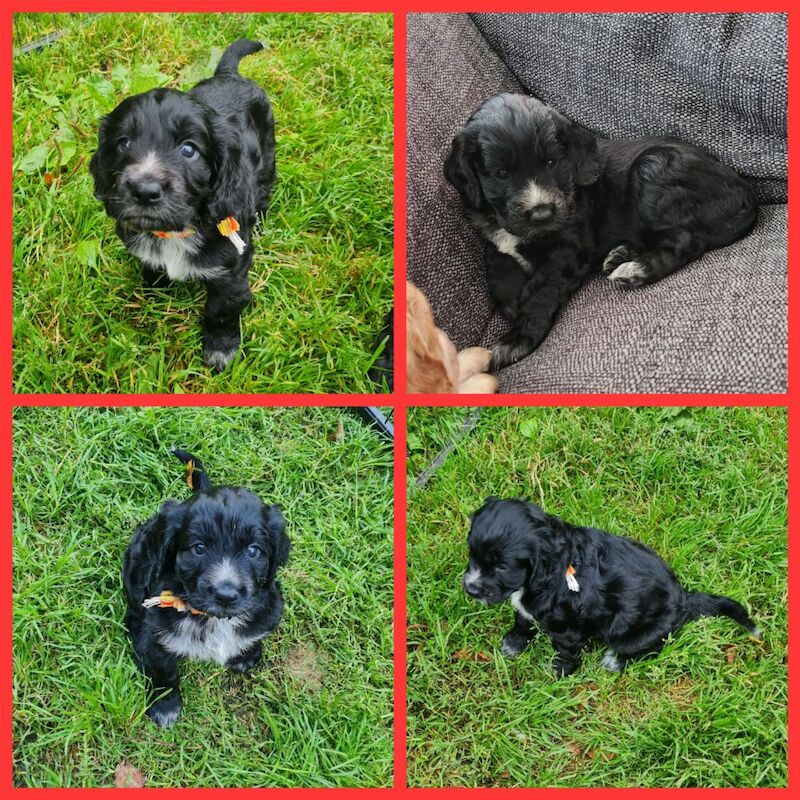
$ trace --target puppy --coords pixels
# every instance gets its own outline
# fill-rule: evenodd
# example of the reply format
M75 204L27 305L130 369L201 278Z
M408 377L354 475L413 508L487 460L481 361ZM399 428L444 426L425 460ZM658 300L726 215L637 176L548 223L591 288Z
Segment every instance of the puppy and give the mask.
M274 630L282 616L283 600L275 572L286 562L291 545L285 533L285 521L279 505L265 505L254 493L239 487L212 487L200 461L185 451L172 449L176 456L188 465L193 497L181 503L169 499L157 514L137 528L124 556L123 579L127 600L126 625L131 636L136 662L149 681L148 715L159 727L171 727L180 716L178 659L182 657L203 661L214 661L240 673L253 669L261 658L261 641Z
M491 496L473 516L468 542L469 564L462 581L468 595L490 606L510 599L515 611L514 625L502 641L502 653L513 657L522 652L535 635L537 626L549 637L557 654L552 664L557 676L572 674L580 665L581 651L590 640L598 640L609 646L602 664L608 671L621 671L629 661L659 653L667 636L681 628L686 622L704 616L728 616L759 638L760 632L741 605L728 597L684 590L667 564L655 552L638 542L591 528L574 526L543 512L539 506L520 500L502 500Z
M493 349L492 368L501 368L522 359L539 346L551 328L558 310L591 273L601 270L610 281L627 288L652 283L701 256L705 251L731 244L751 230L757 218L757 205L751 189L743 179L696 146L670 138L643 138L626 141L601 140L533 97L504 93L484 102L454 139L445 164L445 177L457 188L467 216L486 239L485 256L489 293L499 312L512 323L512 329Z
M240 345L239 316L251 297L247 275L252 262L251 232L258 213L266 211L275 176L274 121L268 97L257 84L238 75L238 65L242 57L263 49L259 42L241 39L226 48L213 77L198 84L187 93L161 88L127 98L100 122L98 149L89 163L97 198L102 201L109 216L116 220L116 232L130 252L140 261L146 285L156 285L165 277L171 281L201 280L208 287L202 334L205 364L221 372L234 357Z
M427 301L421 291L411 283L407 282L406 318L407 322L407 391L414 393L493 393L496 389L496 377L485 374L489 364L490 351L478 347L468 348L458 353L453 344L444 332L436 326Z

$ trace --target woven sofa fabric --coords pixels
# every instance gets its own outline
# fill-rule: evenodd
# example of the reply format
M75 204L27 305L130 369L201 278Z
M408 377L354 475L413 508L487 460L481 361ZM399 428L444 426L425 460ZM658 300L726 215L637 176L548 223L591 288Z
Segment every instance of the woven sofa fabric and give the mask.
M654 285L627 292L598 277L586 284L562 310L550 335L533 355L499 373L500 392L784 392L786 388L786 206L762 206L755 232L730 247L714 252ZM482 240L464 218L459 197L443 176L443 164L453 137L469 116L486 99L501 91L525 91L466 15L413 14L408 16L407 133L407 276L426 294L437 322L460 349L474 345L492 346L509 326L494 310L486 289Z
M475 14L472 19L506 65L529 92L601 136L619 138L647 135L673 135L701 146L751 180L760 202L786 202L788 81L787 76L787 15L770 13L628 13L606 14L537 13L533 14Z
M468 16L463 14L410 14L407 19L407 59L409 66L407 77L407 275L428 298L438 325L449 335L459 350L482 340L492 315L483 269L483 244L464 218L458 196L444 178L443 165L453 137L473 110L498 91L524 91L485 41Z
M499 392L748 393L786 392L787 291L786 272L787 205L760 206L758 226L749 236L728 247L708 252L702 258L651 286L628 291L599 276L591 280L565 305L548 337L531 356L499 373ZM482 343L493 343L508 324L495 313Z

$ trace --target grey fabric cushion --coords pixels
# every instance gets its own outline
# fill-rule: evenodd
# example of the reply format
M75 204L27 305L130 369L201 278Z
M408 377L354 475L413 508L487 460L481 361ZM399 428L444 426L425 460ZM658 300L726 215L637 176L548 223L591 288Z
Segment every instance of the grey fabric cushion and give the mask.
M607 14L536 13L532 14L474 14L473 21L510 70L530 93L601 136L617 138L668 134L698 144L751 180L760 202L785 202L787 169L787 18L785 14L709 14L631 13Z
M534 354L499 374L501 392L784 392L786 388L786 207L778 205L762 207L757 229L743 241L713 253L653 286L627 292L598 277L586 285L563 309L551 334ZM442 167L453 136L476 107L495 93L522 89L466 15L414 14L408 16L407 274L427 295L437 323L459 347L494 344L508 324L494 312L486 290L481 240L464 219L457 193L444 179Z

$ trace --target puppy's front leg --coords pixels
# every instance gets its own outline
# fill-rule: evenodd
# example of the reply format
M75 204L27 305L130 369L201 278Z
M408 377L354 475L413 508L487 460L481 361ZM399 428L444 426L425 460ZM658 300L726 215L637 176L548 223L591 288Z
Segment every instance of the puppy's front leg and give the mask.
M240 316L242 311L250 301L251 297L246 269L227 276L209 281L207 285L208 293L205 309L203 328L204 360L207 365L218 371L223 371L235 356L240 344Z
M567 630L563 633L550 635L551 641L556 652L556 656L552 662L552 666L558 678L571 674L577 670L581 662L581 652L588 640L577 632Z
M512 330L501 339L492 349L491 370L497 370L516 362L533 352L543 341L553 325L558 310L581 285L588 271L588 265L570 257L561 260L554 253L547 261L536 265L536 272L523 289L517 303Z
M177 657L152 640L145 651L138 653L141 668L149 682L148 693L149 706L146 713L154 723L161 727L169 728L179 719L181 702L180 697ZM170 691L164 695L165 689Z
M225 666L235 672L244 673L254 669L258 664L261 657L262 647L261 641L257 641L250 647L227 661Z
M527 618L517 612L515 614L514 627L503 637L501 648L502 653L508 657L515 657L523 652L529 643L536 635L536 630L534 624Z

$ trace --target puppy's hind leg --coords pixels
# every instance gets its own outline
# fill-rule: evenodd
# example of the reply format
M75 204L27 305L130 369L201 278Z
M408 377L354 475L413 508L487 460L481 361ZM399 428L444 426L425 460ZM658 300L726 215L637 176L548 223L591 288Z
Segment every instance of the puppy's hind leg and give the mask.
M611 271L607 272L604 265L604 273L609 280L625 288L635 288L644 284L655 282L700 256L705 251L705 240L687 230L676 230L664 235L654 246L642 252L632 260L622 262Z
M252 670L257 667L261 657L262 649L262 645L261 641L257 641L253 645L227 661L225 666L229 669L235 672L244 673Z
M504 636L501 647L501 651L505 656L513 658L522 653L530 642L536 635L536 628L532 622L517 611L515 615L514 625L510 631Z

